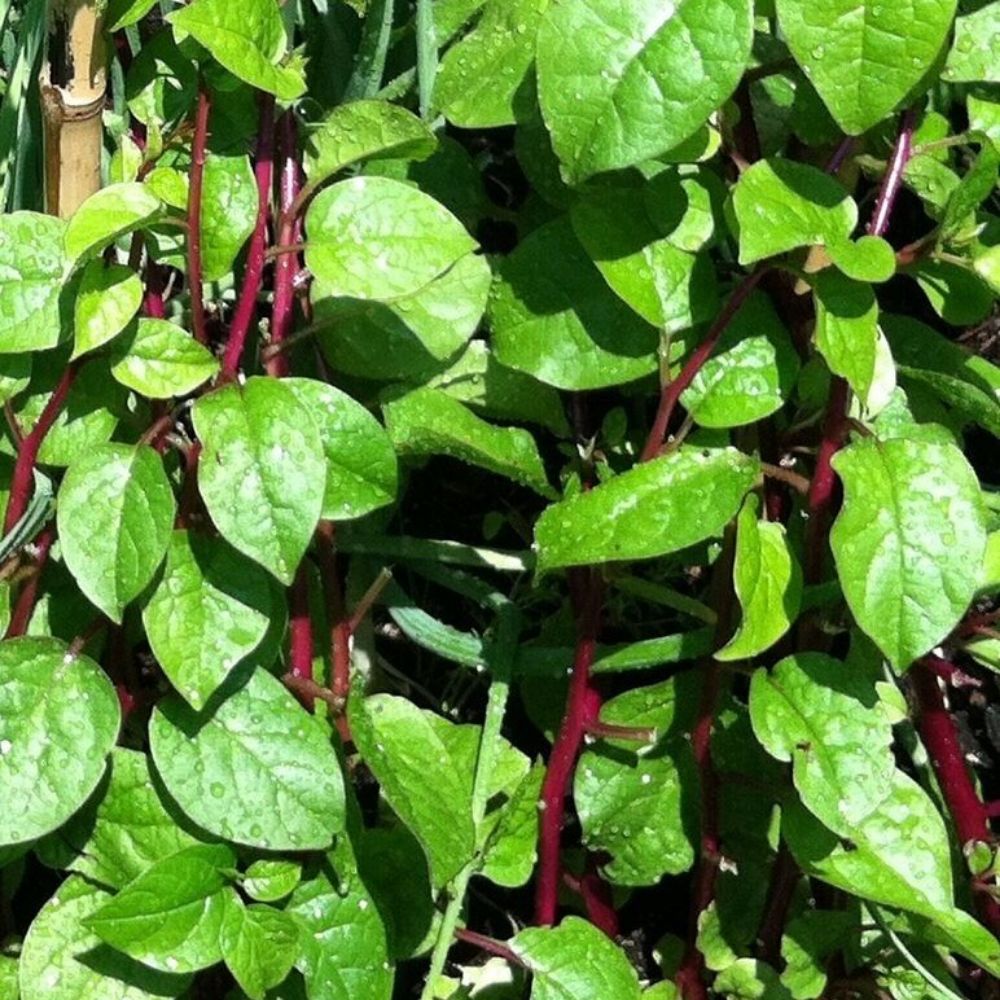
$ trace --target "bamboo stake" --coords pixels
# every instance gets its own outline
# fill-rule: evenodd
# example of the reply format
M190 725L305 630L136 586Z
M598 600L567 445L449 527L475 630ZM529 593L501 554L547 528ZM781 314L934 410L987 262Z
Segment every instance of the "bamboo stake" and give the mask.
M106 49L97 0L61 0L54 8L48 60L42 71L41 86L45 127L45 179L47 212L65 218L71 216L83 201L101 187L102 117L106 94Z

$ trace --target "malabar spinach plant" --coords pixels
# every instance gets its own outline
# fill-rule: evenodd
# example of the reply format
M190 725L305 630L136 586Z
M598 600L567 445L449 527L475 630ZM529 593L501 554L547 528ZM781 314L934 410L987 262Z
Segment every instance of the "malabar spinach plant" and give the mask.
M100 6L108 53L103 186L67 218L46 215L12 179L27 150L0 149L4 192L22 209L0 216L0 480L4 513L0 564L0 999L139 1000L154 998L633 1000L994 997L1000 975L1000 891L992 819L1000 813L1000 323L1000 1L909 0L109 0ZM18 111L31 97L44 3L0 0L1 136L37 143Z

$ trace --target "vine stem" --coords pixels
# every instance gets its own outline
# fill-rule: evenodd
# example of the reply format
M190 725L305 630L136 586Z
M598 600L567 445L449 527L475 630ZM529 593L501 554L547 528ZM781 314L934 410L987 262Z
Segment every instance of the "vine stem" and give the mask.
M260 119L256 152L255 175L258 192L258 212L255 227L249 246L246 267L223 359L221 377L224 382L236 378L245 345L256 310L257 300L261 290L266 257L268 220L273 180L274 154L274 116L275 100L273 95L260 93Z
M206 84L202 80L199 86L194 135L192 143L192 162L190 174L187 214L188 244L188 280L191 305L192 332L198 342L205 345L208 341L203 296L203 278L201 236L201 222L203 187L208 135L208 127L211 110L211 99Z
M640 461L646 461L655 458L664 444L673 412L681 396L710 358L722 335L769 269L769 265L762 264L740 281L707 332L705 337L689 357L676 378L664 384L654 422L641 454Z
M416 18L418 96L419 116L425 121L429 121L432 114L432 103L434 86L438 67L438 59L436 33L432 0L417 0Z
M289 610L289 665L292 676L308 680L312 679L313 642L312 637L312 626L309 602L309 581L306 561L304 559L298 569L290 591Z
M520 614L515 604L505 602L499 610L495 643L491 645L492 654L488 660L491 676L483 725L477 755L472 794L472 810L473 828L478 831L485 817L491 778L500 743L500 734L507 703L521 626ZM448 900L431 957L430 966L420 1000L433 1000L437 981L444 969L448 953L455 936L469 882L480 862L477 855L457 876L448 893ZM476 942L482 947L488 939L477 936ZM518 961L512 952L502 956L512 961Z
M911 154L913 133L916 125L916 109L912 108L904 112L892 156L881 186L867 231L872 236L883 236L888 229L896 200L902 185L903 175Z
M39 535L35 543L36 553L36 567L33 575L24 586L17 600L6 634L6 639L25 635L36 603L40 578L55 539L55 530L50 524Z
M35 471L38 455L45 438L62 411L79 369L72 364L66 368L33 428L23 439L20 445L12 477L11 490L4 525L4 534L9 533L24 514L32 495Z
M280 246L288 246L297 242L297 232L300 225L292 208L299 194L301 181L296 152L297 131L293 112L288 111L281 118L278 129L279 157L281 165L279 209L281 221L276 243ZM298 253L280 254L275 260L274 283L274 296L271 325L271 348L284 342L290 336L294 315L295 277L298 271ZM265 363L268 373L276 377L288 376L290 369L287 353L276 349Z
M977 793L968 769L955 722L947 706L935 666L923 659L916 662L909 672L918 707L917 725L962 846L972 841L993 841L989 820L989 810ZM976 893L976 901L981 917L994 933L1000 933L1000 903L987 893Z

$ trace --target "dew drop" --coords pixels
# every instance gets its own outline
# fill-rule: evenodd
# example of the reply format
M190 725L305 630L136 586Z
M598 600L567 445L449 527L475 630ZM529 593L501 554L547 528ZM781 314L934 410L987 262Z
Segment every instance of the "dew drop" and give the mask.
M218 798L222 798L225 793L225 788L220 782L215 782L210 785L210 792L213 797Z
M0 742L0 755L5 755L9 753L12 748L12 744L10 740L6 739L2 739Z

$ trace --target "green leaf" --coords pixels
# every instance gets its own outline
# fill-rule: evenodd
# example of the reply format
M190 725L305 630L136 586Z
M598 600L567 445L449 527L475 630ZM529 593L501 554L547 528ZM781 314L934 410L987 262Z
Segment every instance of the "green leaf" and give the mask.
M940 239L944 241L959 240L966 232L973 233L977 232L976 213L984 201L988 199L997 186L1000 163L1000 151L991 142L984 140L980 152L949 197L941 223ZM998 19L998 32L1000 32L1000 19Z
M123 338L114 345L111 356L111 373L118 382L149 398L164 399L186 395L206 382L218 372L219 364L211 352L180 327L166 320L151 318L140 318L131 336Z
M108 31L114 32L138 23L156 4L157 0L110 0L105 15Z
M953 82L985 82L1000 83L1000 69L996 57L996 36L1000 28L1000 10L995 3L986 3L973 10L972 5L967 6L970 12L956 19L954 41L941 74L943 79Z
M464 348L480 323L490 290L492 273L485 257L469 253L443 274L412 294L387 303L330 297L326 283L313 280L311 294L317 323L329 323L329 328L320 333L320 343L325 355L338 371L373 379L405 378L422 380L430 372L438 370Z
M228 910L240 903L222 869L232 868L236 857L225 844L189 846L161 860L127 885L112 899L106 902L83 921L85 927L113 947L152 968L168 972L193 972L214 965L221 957L219 937Z
M166 974L141 965L105 944L85 926L86 919L112 898L108 893L76 875L66 880L37 913L24 941L20 960L19 979L21 1000L80 1000L85 997L106 1000L149 1000L178 997L188 992L191 976Z
M562 567L622 560L651 558L679 550L720 533L728 521L734 517L759 471L756 460L732 448L704 449L684 447L672 454L641 464L585 493L580 493L547 508L536 523L535 534L539 573Z
M892 791L863 821L854 825L846 841L826 829L804 808L792 804L782 814L782 833L803 872L859 897L926 917L939 935L947 937L950 946L994 972L1000 968L1000 946L989 932L954 905L949 842L944 823L927 794L910 778L898 770L894 772Z
M927 325L908 317L883 314L882 325L898 363L900 373L910 380L925 386L967 420L977 422L996 436L1000 436L1000 368L948 339Z
M549 5L549 0L489 0L480 19L471 32L449 49L440 66L434 90L434 102L451 123L462 128L490 128L514 124L523 114L525 79L533 68L536 39L542 16Z
M78 854L68 867L93 881L118 889L139 876L159 860L196 843L196 838L169 813L153 784L149 757L145 754L117 747L112 750L106 779L85 807L74 815L55 835Z
M205 160L201 217L203 281L216 281L228 275L232 270L237 256L254 229L258 212L259 198L257 186L249 158L244 155L222 155L210 152Z
M176 510L176 502L159 453L146 445L132 446L107 443L76 459L67 471L58 494L57 521L63 559L85 595L115 622L121 622L124 608L141 593L153 577L166 552Z
M107 266L99 259L87 264L83 272L77 293L74 314L74 347L71 360L99 347L119 335L137 314L142 303L143 289L139 275L130 268L117 265Z
M0 355L0 403L6 403L12 400L21 393L29 386L33 366L31 354L24 353L13 355Z
M556 927L530 927L522 930L510 940L509 945L528 967L533 977L531 1000L565 1000L569 998L606 998L616 1000L639 1000L641 990L636 972L623 951L601 931L586 920L571 916L566 918Z
M713 986L713 992L731 1000L790 1000L790 994L780 981L778 975L773 968L761 961L749 958L738 958L716 976Z
M300 928L291 915L267 906L252 904L246 907L239 900L226 909L220 932L220 946L223 960L244 992L253 1000L264 1000L265 993L285 980L298 957L300 945Z
M884 238L864 234L856 242L848 239L827 243L826 250L835 266L846 276L856 281L880 283L887 281L895 274L896 265L894 249Z
M199 489L215 525L229 543L274 574L282 583L290 584L321 515L325 493L326 465L321 436L310 414L292 389L273 379L252 376L243 386L228 385L200 398L193 409L194 428L204 448L198 468Z
M789 921L782 936L781 953L786 965L781 975L781 982L796 1000L813 1000L823 994L827 981L827 964L830 957L846 945L852 932L856 933L855 920L852 914L845 912L807 910Z
M397 491L397 463L392 441L377 419L362 405L337 388L313 379L287 378L285 382L311 414L319 429L327 462L326 486L322 511L322 518L340 521L361 517L394 501Z
M555 495L547 480L543 463L532 434L524 429L497 427L484 421L461 403L439 390L422 387L384 406L386 425L394 446L401 455L422 456L443 454L507 477L549 498Z
M529 881L535 868L539 818L538 804L545 771L544 766L538 761L512 790L504 790L505 802L496 812L496 824L486 823L488 831L483 849L481 874L495 884L511 888L523 886ZM479 840L484 840L481 829Z
M723 661L747 659L757 655L770 647L788 632L798 615L802 596L802 573L782 523L758 520L759 501L754 494L747 498L738 516L733 580L734 588L742 610L742 619L736 632L726 645L715 654L716 658Z
M285 55L287 40L279 7L271 0L247 0L235 5L228 0L196 0L192 4L167 16L180 37L191 35L226 69L249 85L273 94L283 101L291 101L301 96L306 89L304 74L298 65L279 65Z
M143 226L160 213L161 205L159 200L144 184L133 182L110 185L98 191L86 199L75 212L67 225L64 238L66 253L71 261L76 262L82 258L97 253L120 237Z
M995 298L989 286L972 267L946 260L929 258L909 267L903 272L914 277L934 310L947 324L960 327L971 326L983 320L992 310Z
M401 157L414 160L425 160L437 148L437 139L427 125L405 108L380 100L358 100L336 106L328 116L309 131L306 137L304 167L311 185L317 186L347 167L363 161Z
M11 354L52 348L58 344L69 327L69 311L63 303L63 284L70 267L64 248L66 223L59 219L30 212L16 212L0 216L0 353Z
M756 162L742 173L733 191L733 208L738 226L740 264L747 264L801 247L819 244L840 244L849 237L857 222L857 206L837 180L816 167L788 160L774 158Z
M196 709L200 710L233 669L260 645L266 633L273 608L273 586L267 573L216 537L176 530L170 539L164 572L143 611L143 622L152 652L177 691Z
M689 744L683 731L689 728L691 712L687 708L698 696L690 674L686 676L631 690L610 699L601 710L602 723L656 729L657 743L644 746L621 740L603 740L584 750L576 770L573 796L582 829L583 843L591 850L610 855L602 867L604 874L616 885L654 885L666 874L676 875L689 869L694 862L699 812L685 790L698 780Z
M745 303L724 331L714 354L700 369L690 385L681 396L681 402L698 425L707 428L726 428L750 424L769 416L781 408L790 396L799 370L799 357L784 325L766 296L754 293Z
M836 121L848 135L858 135L871 128L904 102L934 63L944 47L955 14L956 0L909 0L899 3L884 3L875 0L775 0L781 30L792 53Z
M299 884L286 908L304 928L303 947L296 963L306 980L309 997L318 1000L389 1000L392 993L393 977L388 961L386 929L380 911L363 875L358 869L350 839L342 836L328 855L316 876Z
M105 770L106 758L117 738L121 714L116 693L100 667L86 656L73 657L65 644L52 638L18 638L0 642L0 785L4 790L4 808L0 814L0 845L16 844L34 839L62 825L92 794Z
M897 669L903 669L946 636L964 614L976 590L986 542L985 518L978 480L961 451L954 445L938 441L895 439L881 442L869 437L841 451L832 462L844 485L844 505L831 531L831 545L845 596L859 627L870 636Z
M300 883L302 875L302 866L294 861L265 859L253 862L247 869L241 883L242 889L253 899L263 902L277 902L289 896Z
M430 713L422 711L404 698L388 695L374 695L364 699L352 699L349 711L351 731L362 758L380 783L384 797L421 843L428 858L434 883L441 886L451 880L472 857L475 847L475 834L471 812L471 771L463 775L455 765L449 745L434 723Z
M846 837L891 793L895 763L892 751L892 725L874 687L875 674L864 675L856 669L821 653L804 653L782 659L772 670L758 669L751 678L750 715L755 734L767 750L780 761L793 761L793 779L804 805L831 830Z
M708 256L689 253L677 247L671 238L662 237L647 212L646 196L643 188L594 187L594 195L575 202L570 213L575 234L614 292L648 322L670 334L711 319L717 310L718 300L714 268Z
M324 284L327 295L370 300L395 300L419 291L478 246L456 217L433 198L407 184L381 177L356 177L328 187L313 200L306 218L307 241L306 264Z
M344 823L344 788L340 767L323 722L306 713L278 679L258 668L246 683L215 708L199 715L176 696L159 703L150 721L150 747L156 767L172 797L193 821L211 833L237 843L272 850L318 850L327 848Z
M575 237L568 220L561 219L536 229L502 262L489 307L493 349L499 362L558 388L574 390L593 389L630 382L657 370L658 331L638 317L609 289Z
M567 180L572 184L598 172L629 166L662 154L689 138L733 92L749 60L752 37L752 5L744 0L681 0L667 7L655 0L637 0L625 6L614 0L577 0L571 3L552 3L539 30L537 56L539 96L542 111Z
M886 366L882 363L883 355L891 353L879 327L879 309L872 286L845 277L838 271L828 269L818 274L815 285L816 314L815 339L817 348L834 374L843 376L869 412L876 413L885 405L895 386L894 378L887 383L879 376Z

